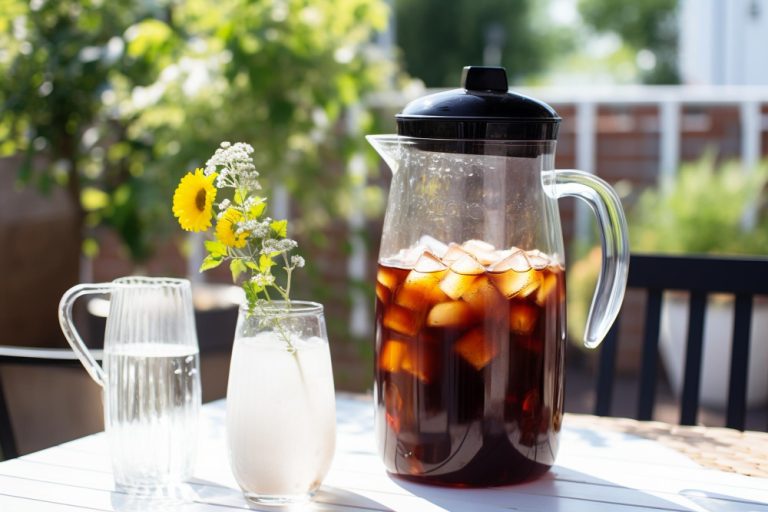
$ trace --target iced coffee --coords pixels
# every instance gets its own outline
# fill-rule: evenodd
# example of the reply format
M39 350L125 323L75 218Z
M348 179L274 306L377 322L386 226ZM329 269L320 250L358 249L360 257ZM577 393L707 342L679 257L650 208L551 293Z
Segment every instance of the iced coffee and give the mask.
M388 471L404 477L418 477L418 481L455 486L499 485L532 479L546 471L554 463L562 414L562 377L565 333L564 272L560 263L541 251L516 248L500 249L477 239L446 245L433 240L379 261L376 286L376 330L377 433L379 448Z

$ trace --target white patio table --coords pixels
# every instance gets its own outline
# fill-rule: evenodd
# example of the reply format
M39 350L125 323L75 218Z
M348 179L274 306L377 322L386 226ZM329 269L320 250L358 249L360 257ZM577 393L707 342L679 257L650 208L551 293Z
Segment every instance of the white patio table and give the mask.
M539 480L521 485L482 489L454 489L421 485L388 476L376 452L373 430L373 407L369 397L339 394L337 398L338 436L333 466L314 502L294 509L325 511L498 511L502 510L580 512L660 510L669 511L768 511L768 435L697 427L675 427L665 424L566 414L560 452L552 470ZM195 476L175 499L145 499L114 491L105 435L100 433L0 463L0 512L93 510L102 511L178 510L182 511L281 510L273 507L254 508L245 501L229 470L225 443L224 400L204 405L204 417Z

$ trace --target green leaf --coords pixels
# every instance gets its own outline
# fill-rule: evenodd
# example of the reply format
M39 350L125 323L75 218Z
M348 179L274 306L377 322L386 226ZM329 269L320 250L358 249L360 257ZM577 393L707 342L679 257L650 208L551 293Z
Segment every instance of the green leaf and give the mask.
M200 267L199 271L202 272L214 268L218 267L222 262L221 257L217 257L212 255L208 255L203 261Z
M287 228L288 220L275 220L270 223L270 227L277 237L284 238L287 236Z
M259 259L259 272L266 273L270 272L271 267L275 265L275 263L272 258L266 255L262 254Z
M230 269L232 276L233 281L237 281L240 275L247 270L245 263L240 259L235 259L230 262Z
M240 189L237 189L234 194L233 200L236 205L242 205L244 200L244 198L242 194L241 193Z
M264 211L266 207L266 203L267 202L263 201L262 202L255 204L250 210L249 215L254 218L257 218L261 216Z
M263 291L264 289L263 287L258 285L251 281L245 281L242 286L245 292L248 303L251 304L255 303L258 298L257 294Z
M244 262L247 268L258 272L260 269L258 265L252 261L249 260Z
M227 254L227 250L226 246L222 242L211 240L206 240L204 243L206 249L210 254L212 256L224 256Z

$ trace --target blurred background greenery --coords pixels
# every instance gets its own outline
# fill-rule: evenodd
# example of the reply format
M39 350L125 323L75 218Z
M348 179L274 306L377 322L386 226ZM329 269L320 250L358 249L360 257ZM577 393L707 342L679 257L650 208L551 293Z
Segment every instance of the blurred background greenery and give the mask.
M362 152L367 155L369 172L378 172L360 134L371 131L377 121L361 100L373 91L406 89L412 76L433 87L454 86L464 63L503 64L515 83L547 83L588 57L591 50L577 50L579 41L596 40L606 32L620 42L599 57L616 66L615 80L627 80L623 66L635 70L630 80L675 83L674 0L656 0L621 6L609 0L581 0L578 4L558 2L463 0L446 3L433 0L330 0L302 1L192 0L188 1L6 0L0 15L0 156L19 156L18 181L46 192L57 186L65 187L75 207L79 226L71 235L82 240L86 256L96 256L99 242L93 228L105 225L116 232L132 260L140 264L153 254L159 240L173 235L166 200L181 173L200 165L220 140L245 140L256 148L257 165L268 182L283 184L303 213L298 230L312 233L349 206L349 175L327 170L340 167ZM578 26L556 19L552 13L577 8L584 22ZM650 73L635 64L637 52L651 52L659 63ZM374 189L365 191L374 216L383 204ZM397 39L381 44L386 34Z
M1 156L24 155L18 176L22 183L38 185L44 192L55 185L66 186L86 230L72 233L75 237L85 236L84 251L92 257L98 248L88 229L102 224L116 230L134 262L141 262L151 255L159 237L169 236L168 198L182 172L201 165L221 140L244 140L255 146L257 163L268 181L284 183L306 211L321 207L331 216L344 188L339 176L324 172L330 160L345 161L362 143L337 126L345 107L359 103L361 96L385 84L395 69L370 47L374 32L386 29L387 6L376 0L333 0L306 2L264 2L207 0L140 2L131 1L65 0L54 2L14 1L0 13L3 54L0 63L0 95L4 114L0 122ZM364 116L357 116L361 131L370 121ZM307 183L321 183L323 187L306 187Z
M191 242L175 225L169 207L173 189L182 173L201 165L222 140L245 141L255 146L256 163L276 207L283 204L310 263L301 282L305 296L340 304L330 316L332 337L352 341L364 357L370 357L369 335L351 325L349 311L357 303L372 304L372 281L363 270L350 271L347 256L363 247L369 271L375 258L388 177L362 135L393 131L395 107L433 87L456 87L463 64L505 65L515 87L674 84L681 82L679 36L683 0L647 0L631 3L608 0L354 0L2 0L0 26L0 163L15 192L36 190L46 198L65 191L74 221L66 225L67 235L81 256L76 280L104 279L128 272L187 274L184 262L199 241ZM76 278L55 268L52 274L68 276L56 282L40 270L49 260L19 272L27 261L22 254L14 262L1 261L4 282L27 271L27 280L15 287L1 282L7 291L47 285L54 299ZM679 210L686 200L643 198L640 206L660 213L663 203ZM559 159L573 153L572 131L564 133ZM649 183L641 180L626 194L634 200ZM124 262L113 270L103 270L110 257ZM638 225L659 220L638 214ZM27 229L22 219L20 227L2 228L13 233ZM587 254L588 243L573 253ZM375 100L395 94L395 101ZM226 283L228 274L213 277Z

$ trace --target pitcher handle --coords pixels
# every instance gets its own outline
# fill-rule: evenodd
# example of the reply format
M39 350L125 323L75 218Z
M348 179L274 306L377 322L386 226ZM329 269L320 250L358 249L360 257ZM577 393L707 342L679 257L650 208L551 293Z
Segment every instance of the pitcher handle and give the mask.
M80 335L74 325L72 314L73 305L77 298L89 294L96 294L111 293L113 286L108 283L101 283L99 284L79 284L69 289L62 297L59 304L58 312L58 316L61 328L67 340L75 353L93 380L103 388L106 380L104 371L85 345Z
M617 317L623 300L627 281L629 262L629 249L627 223L619 197L610 185L600 178L580 170L554 170L554 196L558 198L571 196L585 200L597 217L602 243L602 265L586 324L584 345L589 348L596 348L607 334Z

